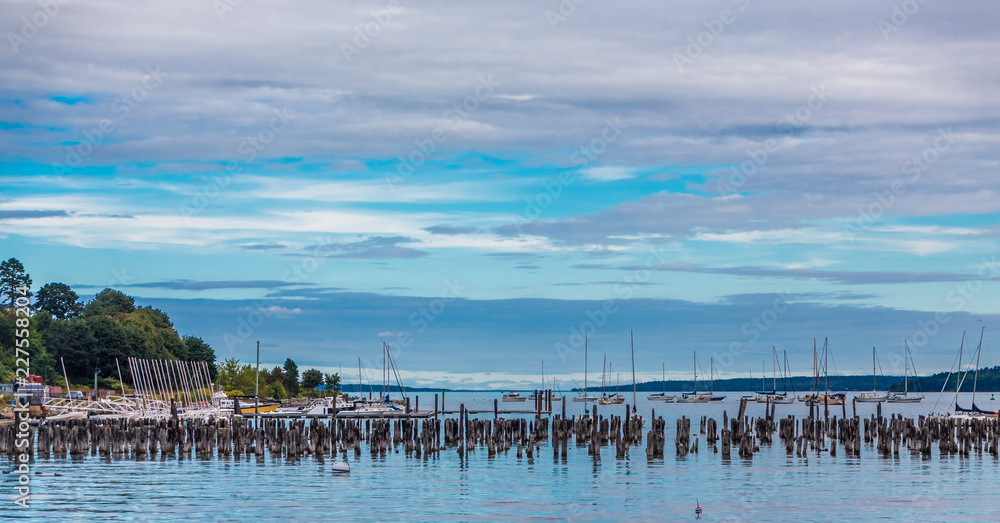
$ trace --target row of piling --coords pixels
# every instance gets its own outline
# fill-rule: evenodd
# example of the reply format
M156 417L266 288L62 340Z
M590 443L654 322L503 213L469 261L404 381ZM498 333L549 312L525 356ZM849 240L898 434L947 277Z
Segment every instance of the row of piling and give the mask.
M25 453L39 458L94 455L111 458L164 456L281 457L360 455L365 446L374 458L400 452L408 456L431 457L451 448L463 456L484 447L489 458L515 449L518 458L532 459L546 440L551 443L554 456L566 458L571 438L576 447L587 447L588 455L598 462L603 448L614 447L616 459L627 459L632 448L640 447L645 436L647 459L663 459L666 440L666 421L653 411L649 423L626 407L624 415L597 416L596 408L585 416L473 419L462 405L458 418L349 419L331 418L249 420L238 417L201 420L159 419L76 419L46 422L36 427L25 424L0 426L0 455L14 456ZM941 455L971 456L987 453L997 458L1000 450L1000 421L996 418L871 416L867 418L808 417L800 419L790 416L776 420L773 405L760 419L746 416L743 402L738 415L730 419L724 411L722 423L702 415L695 433L691 418L677 418L674 439L676 457L699 452L699 436L704 435L705 448L730 460L734 448L740 459L751 460L761 447L773 446L775 434L788 455L803 458L824 453L836 457L839 447L847 458L860 458L863 445L872 447L880 457L899 457L901 447L911 454L929 458L935 445ZM27 439L29 447L15 446Z

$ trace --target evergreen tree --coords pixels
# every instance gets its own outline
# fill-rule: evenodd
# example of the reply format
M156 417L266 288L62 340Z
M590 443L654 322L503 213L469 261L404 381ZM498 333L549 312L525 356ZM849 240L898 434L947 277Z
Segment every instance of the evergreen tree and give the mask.
M30 288L32 284L32 280L26 271L22 263L13 257L8 260L0 263L0 304L7 303L14 306L16 298L23 296L31 297L32 293L21 293L18 289L22 287Z
M294 397L298 396L300 388L299 381L299 374L297 366L294 361L288 358L284 365L284 369L285 377L284 386L290 397Z
M309 369L302 374L301 387L306 390L313 390L324 383L324 377L322 372L317 369Z

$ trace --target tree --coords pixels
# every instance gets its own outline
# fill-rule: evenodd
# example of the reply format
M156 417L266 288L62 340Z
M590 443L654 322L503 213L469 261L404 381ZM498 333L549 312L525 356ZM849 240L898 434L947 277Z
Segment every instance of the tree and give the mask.
M86 316L97 315L102 314L112 316L121 313L133 313L136 309L134 299L118 291L108 288L100 292L86 307L84 312Z
M59 371L64 363L68 374L74 378L82 378L92 374L96 362L97 340L89 327L85 322L77 320L52 322L42 333L44 343L50 352Z
M340 389L341 382L340 377L338 372L333 374L326 374L324 378L325 385L328 392Z
M65 319L76 315L83 311L83 307L79 300L79 296L67 285L60 283L49 283L42 287L38 292L35 308L39 310L43 310L49 313L57 319Z
M301 387L307 390L313 390L324 383L324 377L322 372L317 369L309 369L302 374Z
M281 366L276 366L266 375L268 383L275 383L273 382L284 384L286 378L284 370Z
M297 366L291 358L287 358L284 367L285 378L284 385L290 397L296 397L299 393L299 374Z
M267 396L274 399L279 400L287 399L287 393L284 387L280 382L274 382L267 385L266 392Z
M30 287L33 281L26 272L22 263L15 258L11 258L8 260L0 263L0 305L7 301L13 306L17 297L24 296L32 296L31 292L21 293L18 289L22 287Z
M214 380L218 374L218 370L216 366L216 357L214 351L211 346L204 342L201 338L190 336L184 336L183 341L187 348L189 361L203 361L208 362L210 377Z

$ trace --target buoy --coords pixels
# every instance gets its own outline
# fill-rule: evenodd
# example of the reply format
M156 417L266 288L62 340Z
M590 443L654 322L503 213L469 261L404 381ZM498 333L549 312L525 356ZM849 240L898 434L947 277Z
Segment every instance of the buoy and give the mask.
M337 462L332 465L331 469L334 474L343 473L350 473L350 468L349 463L345 462Z
M698 515L702 514L703 509L700 506L700 504L696 498L696 506L695 513Z

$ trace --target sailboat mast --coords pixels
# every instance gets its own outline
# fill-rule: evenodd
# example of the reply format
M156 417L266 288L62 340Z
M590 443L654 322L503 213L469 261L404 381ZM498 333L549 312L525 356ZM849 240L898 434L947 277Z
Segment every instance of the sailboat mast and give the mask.
M825 389L828 394L830 390L829 386L828 369L828 338L825 338L824 347L824 369Z
M904 396L908 394L908 346L906 341L904 339Z
M710 357L710 395L714 397L714 357Z
M694 378L694 393L697 394L697 367L696 352L694 352L693 355Z
M637 400L636 381L635 376L634 353L634 336L632 331L630 329L630 339L631 353L632 367L633 389L633 412L635 412Z
M587 373L588 369L587 365L588 355L588 347L587 336L585 333L585 380L583 392L583 396L586 400L587 394Z
M876 362L875 351L875 347L873 347L873 393L876 392L876 377L875 375L876 371Z
M973 406L975 406L975 396L977 387L978 375L979 363L981 351L981 347L985 328L984 326L981 331L981 337L979 343L977 347L976 358L976 368L974 376L974 383L972 401Z
M784 359L783 382L785 393L787 393L788 383L790 382L792 383L793 393L795 392L794 383L790 375L789 364L787 356L787 350L784 350L783 353Z
M772 346L772 364L773 370L772 368L773 375L772 373L773 379L772 390L776 392L776 350L774 346Z
M814 337L814 384L813 391L818 393L818 376L819 378L818 362L817 351L816 340Z
M607 366L606 355L605 353L602 365L602 397L606 397L605 376L606 368Z

